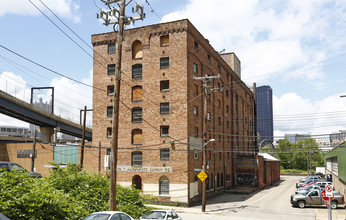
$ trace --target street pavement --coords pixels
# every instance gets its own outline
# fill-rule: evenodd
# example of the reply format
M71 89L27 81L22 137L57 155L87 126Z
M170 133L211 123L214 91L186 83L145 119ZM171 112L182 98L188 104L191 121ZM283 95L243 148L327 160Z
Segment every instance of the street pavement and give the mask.
M295 189L295 183L302 177L290 176L282 176L280 183L274 186L248 194L237 194L225 193L214 198L208 199L205 213L201 213L201 205L187 208L162 206L155 205L155 208L160 209L174 209L185 220L222 220L226 219L230 220L247 219L259 219L302 220L328 220L328 211L326 207L308 207L303 209L291 206L290 201L290 195L294 193ZM332 211L332 220L346 220L346 213L344 208L339 208Z

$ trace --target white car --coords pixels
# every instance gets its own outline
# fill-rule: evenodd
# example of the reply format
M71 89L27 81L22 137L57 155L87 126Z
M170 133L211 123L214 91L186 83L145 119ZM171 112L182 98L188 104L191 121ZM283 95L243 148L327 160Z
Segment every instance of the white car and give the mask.
M132 218L132 217L125 213L117 211L104 211L100 212L95 212L89 215L82 220L136 220Z
M143 216L139 218L141 219L139 220L153 220L157 219L164 220L182 220L182 219L175 211L171 210L152 210L148 212Z

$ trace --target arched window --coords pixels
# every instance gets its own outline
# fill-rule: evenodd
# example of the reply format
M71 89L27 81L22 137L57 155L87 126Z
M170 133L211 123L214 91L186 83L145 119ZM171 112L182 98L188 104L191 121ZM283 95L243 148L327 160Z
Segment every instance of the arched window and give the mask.
M136 86L132 87L132 101L138 101L142 100L142 86Z
M132 179L132 184L134 185L136 189L141 190L142 190L142 179L139 175L135 175Z
M159 181L159 195L169 195L169 180L166 176L162 176Z
M220 176L218 172L217 177L217 187L220 187Z
M132 46L132 58L135 59L139 59L143 57L142 47L142 43L139 41L135 41Z
M142 144L143 139L142 138L142 130L140 129L136 129L132 130L132 144Z
M225 186L224 185L224 177L222 172L221 174L221 187Z
M136 107L132 109L132 122L138 122L136 123L142 122L142 108L140 107Z
M132 153L132 167L133 165L137 165L141 166L142 164L142 152L140 151L135 151L133 152Z
M136 64L132 66L132 79L142 79L142 64Z

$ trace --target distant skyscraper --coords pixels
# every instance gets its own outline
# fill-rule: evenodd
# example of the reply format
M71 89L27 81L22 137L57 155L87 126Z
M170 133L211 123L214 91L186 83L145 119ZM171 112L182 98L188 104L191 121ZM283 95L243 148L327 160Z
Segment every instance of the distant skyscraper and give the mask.
M273 114L272 93L272 88L269 86L259 86L261 87L256 87L256 93L257 115L257 131L260 135L261 141L265 139L270 141L273 142Z

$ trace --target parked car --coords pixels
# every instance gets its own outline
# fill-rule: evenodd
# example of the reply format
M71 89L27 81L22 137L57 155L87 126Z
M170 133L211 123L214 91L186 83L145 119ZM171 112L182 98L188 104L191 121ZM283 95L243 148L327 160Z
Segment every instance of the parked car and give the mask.
M306 184L311 184L317 182L324 182L328 180L321 178L311 178L307 180L302 182L296 183L296 188L304 187L308 185Z
M302 187L296 190L295 194L301 194L306 193L310 191L316 189L314 190L319 190L320 192L324 190L325 188L325 186L323 185L321 186L316 184L316 183L305 187ZM334 190L333 193L335 194L339 193L339 191Z
M299 180L299 183L301 183L304 182L302 183L306 182L311 179L316 180L320 179L322 177L318 175L314 175L316 176L308 176L303 178Z
M292 205L293 206L297 206L301 208L303 208L307 206L308 205L323 205L325 204L323 199L321 196L321 192L318 190L311 190L311 191L301 194L295 194L291 195L290 201ZM335 209L339 206L337 205L344 205L344 197L342 194L338 193L339 194L334 194L334 197L332 201L331 202L331 208Z
M134 220L134 218L133 218L127 214L122 212L116 211L104 211L100 212L95 212L85 217L83 220Z
M140 220L152 220L156 219L165 220L182 220L182 219L175 211L171 210L152 210L148 212L147 212L144 216L140 217Z
M307 184L301 184L300 187L304 187L314 184L318 185L324 188L327 186L325 185L333 185L332 182L322 181L311 181L309 182L305 183Z
M0 161L0 174L5 170L7 170L9 172L17 171L22 172L27 172L29 176L38 178L42 178L42 175L39 173L31 171L28 171L20 165L16 163L10 162Z

